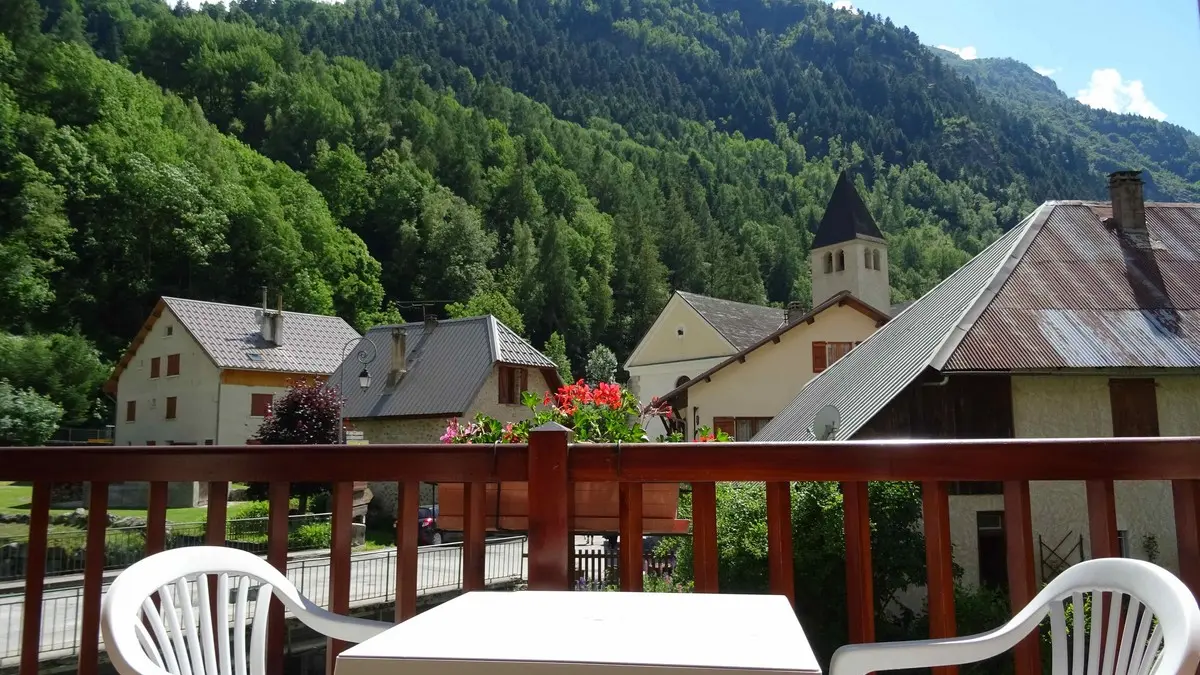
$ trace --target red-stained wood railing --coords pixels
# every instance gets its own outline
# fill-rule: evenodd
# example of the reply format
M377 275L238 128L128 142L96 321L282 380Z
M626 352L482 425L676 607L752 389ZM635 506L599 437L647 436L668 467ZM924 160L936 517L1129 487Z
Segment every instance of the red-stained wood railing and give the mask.
M91 481L90 518L81 625L80 675L96 673L98 620L104 558L102 542L108 484L120 481L150 481L146 553L164 549L168 481L209 483L207 543L224 544L229 481L269 482L268 562L284 571L287 563L287 502L289 482L334 483L330 597L332 611L348 611L353 481L368 478L398 483L396 620L403 621L416 613L418 481L465 484L463 579L465 588L484 587L485 491L489 482L529 482L529 586L536 589L570 589L574 482L620 484L619 530L623 542L620 567L622 588L635 591L641 584L642 485L649 482L691 483L695 585L697 592L718 592L716 512L717 481L766 482L770 588L795 603L790 481L833 481L841 484L845 519L849 636L855 642L875 639L867 481L908 480L921 482L927 561L931 635L955 634L949 523L948 481L1004 481L1010 595L1014 606L1022 606L1037 593L1028 482L1032 480L1086 481L1092 551L1095 556L1117 554L1113 480L1172 480L1181 577L1195 591L1200 590L1200 438L965 441L839 442L793 444L569 444L566 429L555 427L535 433L527 445L235 446L0 448L0 479L33 482L20 661L20 675L37 673L51 484ZM279 611L269 627L269 674L283 675L285 628ZM1015 657L1019 675L1040 673L1036 638L1020 644ZM333 644L328 651L331 661L343 645Z

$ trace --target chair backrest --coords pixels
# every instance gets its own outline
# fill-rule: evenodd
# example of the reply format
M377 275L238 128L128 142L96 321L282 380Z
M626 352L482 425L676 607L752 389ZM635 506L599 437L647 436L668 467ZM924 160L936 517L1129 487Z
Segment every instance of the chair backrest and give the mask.
M1194 674L1200 664L1200 605L1184 583L1165 569L1147 562L1120 558L1100 558L1073 565L1050 582L1028 606L1038 621L1048 613L1050 620L1053 674L1058 675L1147 675L1154 672Z
M331 614L304 598L285 576L264 560L248 552L229 548L200 546L183 548L159 553L139 561L122 572L112 583L102 603L101 628L104 644L117 671L123 675L265 675L267 620L271 602L257 602L274 596L303 623L324 635L351 642L361 642L387 629L391 624ZM253 616L248 652L245 623ZM251 587L257 585L256 599L251 600Z
M1200 607L1186 585L1167 570L1147 562L1118 558L1102 558L1079 563L1062 572L1005 625L983 634L965 637L843 646L833 656L830 675L859 675L880 671L957 665L981 661L1008 651L1037 628L1049 614L1053 675L1149 675L1153 673L1194 675L1200 663Z

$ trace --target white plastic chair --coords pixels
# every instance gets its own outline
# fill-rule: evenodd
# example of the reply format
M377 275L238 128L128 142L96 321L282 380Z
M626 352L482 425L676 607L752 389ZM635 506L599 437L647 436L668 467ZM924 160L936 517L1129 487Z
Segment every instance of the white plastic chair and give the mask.
M1009 650L1038 627L1048 613L1051 618L1053 675L1158 675L1195 674L1200 661L1200 608L1188 587L1168 571L1150 563L1131 559L1101 558L1073 565L1050 582L1032 601L1004 626L985 633L967 637L845 646L834 652L829 675L860 675L880 671L965 664L985 660ZM1091 637L1085 641L1084 593L1091 592ZM1065 612L1065 601L1069 599L1072 609L1072 637L1068 639ZM1100 626L1105 597L1109 597L1107 626ZM1122 612L1120 603L1128 596L1128 608ZM1099 635L1104 634L1103 656Z
M248 655L245 626L249 612L251 582L260 582L257 598L265 600L273 594L305 625L326 636L349 642L361 642L389 628L392 624L332 614L303 597L285 576L264 560L248 552L230 548L201 546L177 549L155 554L130 566L114 580L104 598L101 611L101 630L106 651L120 675L264 675L267 621L271 602L255 603ZM217 595L215 624L210 602L209 575L217 575ZM230 589L236 589L232 622L229 612ZM155 605L152 595L158 592L161 608Z

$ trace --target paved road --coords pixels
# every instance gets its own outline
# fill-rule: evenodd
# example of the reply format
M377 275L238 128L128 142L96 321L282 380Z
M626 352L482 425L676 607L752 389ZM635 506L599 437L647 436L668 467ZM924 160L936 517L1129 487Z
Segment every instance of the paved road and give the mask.
M47 590L43 604L41 650L43 658L67 656L74 652L78 641L81 587ZM395 549L376 550L352 555L350 598L352 606L394 601L395 581ZM421 547L418 557L418 593L422 595L459 589L461 585L462 556L459 544ZM485 579L490 583L527 578L525 538L488 541L485 563ZM301 593L320 606L328 608L329 559L326 555L288 560L288 576ZM19 653L23 601L20 595L0 596L0 667L15 663Z

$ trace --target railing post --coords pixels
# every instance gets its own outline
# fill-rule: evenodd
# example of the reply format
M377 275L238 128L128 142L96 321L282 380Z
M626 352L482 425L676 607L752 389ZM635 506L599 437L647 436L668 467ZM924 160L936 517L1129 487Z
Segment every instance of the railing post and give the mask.
M532 431L529 444L528 493L528 510L529 553L528 560L529 588L533 590L570 590L569 556L571 550L569 513L572 487L569 479L568 464L568 429L558 423L550 422Z
M37 675L39 664L43 594L46 563L51 483L47 481L38 481L33 484L27 545L19 675Z
M621 482L619 488L619 519L620 537L618 566L621 590L626 592L643 591L643 569L644 563L643 538L643 487L641 483Z
M168 482L157 481L149 483L149 492L147 514L145 554L148 556L165 550L166 540L166 517L168 490Z
M784 595L792 606L795 607L793 541L791 515L791 482L783 482L767 482L766 488L769 576L769 587L772 594Z
M1172 489L1176 535L1178 546L1178 561L1181 578L1190 589L1195 597L1200 599L1200 480L1172 480Z
M464 484L464 519L462 561L462 587L463 591L485 590L486 552L486 483L479 481Z
M718 593L718 557L716 523L716 484L712 482L693 482L692 486L692 537L695 592L702 593Z
M209 482L206 531L205 544L211 546L225 546L227 538L228 490L228 481Z
M86 558L82 601L83 605L77 675L94 675L98 668L99 629L103 574L105 565L108 491L108 482L91 482L89 503L85 554Z
M1114 486L1113 480L1088 480L1086 484L1087 504L1089 519L1089 533L1091 554L1092 558L1109 557L1120 557L1119 545L1117 537L1117 529Z
M288 547L290 504L290 482L271 482L268 488L269 507L267 528L268 532L267 553L268 562L286 576ZM271 600L268 621L266 668L267 675L284 675L284 656L286 637L285 609L281 602L273 596Z
M353 497L354 493L353 482L335 482L333 486L331 498L331 543L329 577L329 611L335 614L344 615L349 614L349 600L351 581L351 558ZM346 643L331 638L327 640L326 657L326 673L334 673L337 656L347 647Z
M396 539L397 545L396 574L396 600L395 621L399 623L416 615L418 550L418 505L420 485L417 481L398 482Z
M1028 481L1004 481L1004 502L1007 560L1011 609L1015 615L1031 601L1038 591L1034 565L1032 526L1029 485ZM1036 630L1014 648L1015 675L1040 675L1041 669L1039 634Z
M868 484L864 482L843 482L841 486L843 494L844 530L846 553L847 596L849 621L849 637L851 642L863 644L874 642L875 625L868 496Z
M929 638L949 638L956 636L956 624L951 537L950 533L948 484L940 481L924 481L922 485L922 509L926 550L929 627ZM936 675L953 675L959 671L956 665L933 669Z

